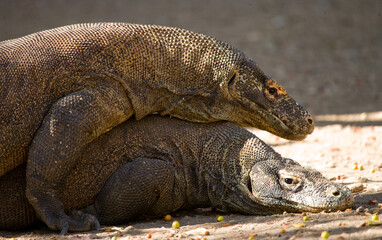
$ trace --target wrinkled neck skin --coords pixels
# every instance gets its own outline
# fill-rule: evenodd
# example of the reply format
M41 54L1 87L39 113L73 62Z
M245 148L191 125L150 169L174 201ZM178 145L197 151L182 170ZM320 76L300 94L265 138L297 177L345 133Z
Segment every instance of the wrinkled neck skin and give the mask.
M281 159L281 156L255 136L243 128L235 126L225 131L219 131L209 139L205 146L200 163L200 176L203 180L205 193L208 197L209 205L227 212L237 212L256 215L262 215L275 212L272 208L268 208L260 203L252 194L248 188L249 176L252 167L258 162L266 161L270 159Z

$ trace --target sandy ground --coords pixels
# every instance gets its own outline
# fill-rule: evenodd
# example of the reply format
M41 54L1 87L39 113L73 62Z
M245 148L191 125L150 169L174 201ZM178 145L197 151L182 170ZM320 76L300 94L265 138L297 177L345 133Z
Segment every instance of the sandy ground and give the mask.
M180 228L176 230L171 228L171 221L167 222L163 219L154 219L144 222L135 222L128 225L113 227L103 227L102 230L88 233L72 234L62 237L43 227L24 232L0 232L0 237L12 237L21 239L80 238L90 239L118 237L118 239L148 239L149 233L153 239L195 239L199 238L214 239L251 239L251 235L255 239L318 239L323 231L328 231L331 239L382 239L382 225L376 226L367 226L373 212L378 210L382 201L382 126L352 126L328 125L316 128L313 134L302 142L292 142L284 140L265 132L254 130L257 135L272 146L283 155L294 159L301 163L315 168L331 179L346 184L363 184L363 190L356 194L353 210L345 212L307 214L309 221L305 222L302 215L289 213L281 215L261 216L248 216L237 214L226 214L215 212L210 209L200 209L190 212L172 213L173 220L179 220ZM368 213L361 213L354 210L361 206L368 209ZM224 222L217 222L217 214L221 214L224 218ZM359 169L353 169L356 162ZM298 226L304 222L305 227ZM283 228L286 233L281 233ZM363 170L359 170L362 165ZM204 234L209 231L209 235Z
M282 154L319 170L327 176L345 184L362 183L366 189L356 196L354 209L363 206L372 212L379 206L368 203L382 202L382 90L382 30L382 1L366 0L337 1L333 0L304 1L298 0L242 0L232 1L210 0L149 0L145 1L61 0L54 1L46 0L33 1L27 0L1 0L0 5L0 40L15 38L37 31L73 23L110 21L152 24L175 26L210 35L236 46L257 62L266 73L274 77L295 99L312 112L319 125L313 134L302 142L288 142L266 133L257 131L258 136L274 147ZM182 238L189 239L203 238L212 239L262 239L318 239L322 231L328 231L331 239L382 239L382 226L364 226L372 216L352 210L348 212L308 214L310 219L301 229L295 225L303 222L300 214L275 215L266 217L223 214L224 222L216 222L216 213L206 210L172 215L182 226L177 230L171 229L171 223L160 219L134 223L113 229L109 233L104 230L83 234L71 234L63 238L110 238L117 235L122 239L146 239L149 233L153 239L167 238L172 239ZM44 228L37 228L29 231L16 233L0 232L0 237L60 239L61 237ZM199 228L204 228L195 235L185 233ZM353 170L354 163L363 166L364 170ZM211 233L205 237L205 231Z

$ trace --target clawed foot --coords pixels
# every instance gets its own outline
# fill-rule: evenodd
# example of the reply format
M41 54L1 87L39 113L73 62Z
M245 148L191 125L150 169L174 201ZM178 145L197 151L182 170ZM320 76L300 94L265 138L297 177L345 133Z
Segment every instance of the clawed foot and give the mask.
M70 215L71 216L66 216L60 219L58 229L61 230L60 235L64 235L68 233L69 232L74 232L89 231L94 229L97 230L100 228L100 224L96 217L90 214L86 214L81 211L76 210L78 211L72 211Z
M68 232L77 232L88 231L100 228L100 224L96 217L92 215L78 210L72 211L67 215L64 211L64 207L59 199L56 191L49 191L45 190L45 192L40 189L31 190L27 188L26 194L30 203L31 203L40 219L51 229L56 231L60 231L60 235L64 235Z

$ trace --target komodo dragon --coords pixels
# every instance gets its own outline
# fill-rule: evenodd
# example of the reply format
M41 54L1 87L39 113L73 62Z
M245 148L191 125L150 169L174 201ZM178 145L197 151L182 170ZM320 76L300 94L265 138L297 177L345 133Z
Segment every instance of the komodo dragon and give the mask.
M134 115L137 120L153 113L168 115L195 122L211 122L225 120L245 126L254 126L288 139L300 140L313 131L314 125L311 116L287 94L283 88L263 73L253 61L231 46L206 36L175 28L117 23L101 23L72 25L36 33L28 36L0 43L0 176L28 160L28 170L27 197L45 223L53 229L60 229L69 224L70 229L77 224L62 212L57 193L64 180L75 165L79 154L86 144Z
M182 120L157 116L149 116L139 121L130 120L114 128L87 145L81 154L76 166L65 181L60 191L60 197L66 211L87 207L87 214L94 214L102 224L120 224L139 216L157 216L181 209L212 206L227 212L236 212L259 215L281 213L285 211L307 211L316 212L330 209L335 210L348 208L354 200L348 188L339 184L331 182L322 176L318 171L301 166L293 160L284 158L246 129L228 122L204 124L187 122ZM37 219L25 196L25 166L23 165L0 178L0 229L11 229L31 225ZM75 231L91 230L91 221L87 227L68 230ZM80 215L76 212L78 216L90 219L89 215Z

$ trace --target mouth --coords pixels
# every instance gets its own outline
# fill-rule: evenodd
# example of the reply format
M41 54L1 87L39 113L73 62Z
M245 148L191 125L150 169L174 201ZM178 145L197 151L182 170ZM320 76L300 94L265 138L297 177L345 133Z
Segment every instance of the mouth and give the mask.
M340 210L344 210L352 206L354 202L354 198L353 195L348 195L341 200L336 204L332 206L320 206L322 207L308 205L301 203L289 200L283 199L267 198L263 198L263 201L268 202L273 202L273 206L279 205L280 209L284 209L288 211L301 212L306 211L314 213L325 211L326 212L336 211ZM280 203L276 204L274 202L275 200Z
M257 105L257 112L259 117L254 119L249 116L245 119L245 123L242 125L250 125L269 132L283 138L290 140L295 140L299 141L304 139L314 130L308 131L301 131L301 132L293 130L293 129L284 123L279 117L267 110L261 105Z

